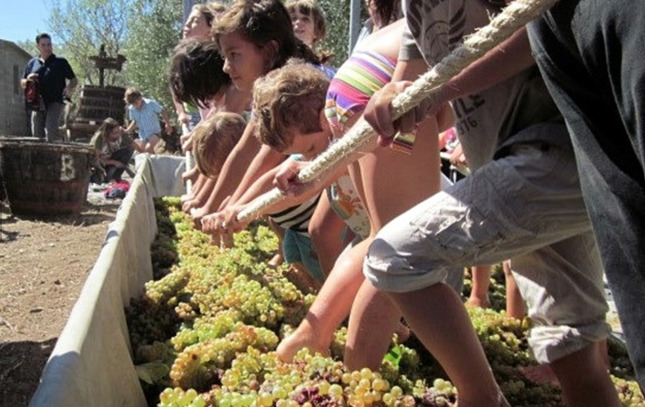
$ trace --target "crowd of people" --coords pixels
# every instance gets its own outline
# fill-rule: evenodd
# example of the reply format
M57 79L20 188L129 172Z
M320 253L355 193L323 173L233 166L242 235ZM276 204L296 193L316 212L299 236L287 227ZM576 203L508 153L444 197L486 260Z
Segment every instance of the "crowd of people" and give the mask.
M561 386L567 406L621 405L609 375L606 345L609 330L603 280L605 274L615 298L628 349L641 388L645 388L645 345L640 334L645 320L638 299L645 291L645 276L641 268L641 209L645 200L644 147L642 124L643 70L636 57L645 46L640 39L643 6L629 1L560 0L552 9L517 32L441 86L433 96L397 120L392 120L392 99L503 8L502 1L367 0L371 21L347 61L337 61L320 46L326 35L324 13L315 0L235 0L229 5L213 2L194 6L172 58L169 77L178 119L191 130L182 139L182 148L195 154L196 169L186 173L194 188L182 198L183 210L190 213L197 227L212 235L214 244L229 245L232 234L248 226L238 216L276 185L286 198L262 210L281 239L281 254L274 261L290 263L318 281L321 287L303 322L277 346L280 358L290 360L303 346L327 355L335 329L349 317L344 362L350 369L378 368L394 333L403 341L412 331L439 362L458 390L458 406L507 406L470 321L465 306L487 306L489 265L504 263L508 286L509 317L531 317L529 344L541 369L525 373L535 380L554 380ZM299 172L337 140L341 139L363 118L379 136L306 185L298 181ZM142 146L125 137L107 151L103 162L122 172L119 159L108 156L149 150L161 128L147 129L141 103L159 125L159 114L169 124L167 112L135 90L129 90L130 117L146 135ZM451 158L453 165L469 167L467 177L441 187L440 134L451 128L463 149ZM113 145L124 130L106 122L96 145ZM465 267L471 267L475 286L470 300L460 296ZM407 151L391 147L396 134L416 134Z

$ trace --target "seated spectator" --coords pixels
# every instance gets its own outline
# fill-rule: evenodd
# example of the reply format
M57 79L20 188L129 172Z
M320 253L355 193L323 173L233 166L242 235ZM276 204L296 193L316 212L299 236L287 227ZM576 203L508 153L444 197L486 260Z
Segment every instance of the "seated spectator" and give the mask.
M124 134L124 129L114 118L107 118L103 122L89 143L95 148L96 156L96 161L93 176L92 174L91 182L99 184L100 183L120 182L123 172L127 172L130 177L134 177L134 172L129 167L129 163L135 151L142 152L143 150L140 145L133 140L128 134Z

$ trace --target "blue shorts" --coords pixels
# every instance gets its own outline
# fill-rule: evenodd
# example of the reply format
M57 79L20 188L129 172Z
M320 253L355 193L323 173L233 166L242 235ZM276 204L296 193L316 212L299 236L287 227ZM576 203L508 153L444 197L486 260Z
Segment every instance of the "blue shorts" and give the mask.
M308 273L319 281L324 281L325 277L316 255L315 251L312 246L311 239L308 237L291 229L286 229L285 232L283 242L283 250L285 261L289 263L301 262L306 268Z

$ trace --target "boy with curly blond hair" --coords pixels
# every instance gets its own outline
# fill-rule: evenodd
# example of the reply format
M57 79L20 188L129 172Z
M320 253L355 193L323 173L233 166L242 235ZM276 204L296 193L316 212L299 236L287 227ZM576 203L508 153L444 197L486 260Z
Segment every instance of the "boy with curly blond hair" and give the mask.
M234 147L241 137L246 125L245 119L239 114L228 112L219 112L209 116L209 117L198 124L194 129L193 148L196 166L201 173L211 178L217 178L226 159Z

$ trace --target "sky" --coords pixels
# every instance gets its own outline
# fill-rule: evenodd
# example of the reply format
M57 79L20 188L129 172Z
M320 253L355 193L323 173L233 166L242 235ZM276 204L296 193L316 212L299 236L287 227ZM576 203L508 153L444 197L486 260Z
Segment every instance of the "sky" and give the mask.
M49 17L49 12L46 6L46 0L0 0L0 39L6 40L14 42L19 41L35 41L36 34L48 31L48 26L47 21ZM53 38L54 45L57 38Z

